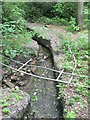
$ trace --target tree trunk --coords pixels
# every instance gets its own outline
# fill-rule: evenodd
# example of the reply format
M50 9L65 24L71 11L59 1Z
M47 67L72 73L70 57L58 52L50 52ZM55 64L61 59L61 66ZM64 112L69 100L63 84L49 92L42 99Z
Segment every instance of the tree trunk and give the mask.
M84 2L81 2L81 0L78 0L77 15L77 21L81 31L82 30L83 30L84 23L83 12L83 8Z

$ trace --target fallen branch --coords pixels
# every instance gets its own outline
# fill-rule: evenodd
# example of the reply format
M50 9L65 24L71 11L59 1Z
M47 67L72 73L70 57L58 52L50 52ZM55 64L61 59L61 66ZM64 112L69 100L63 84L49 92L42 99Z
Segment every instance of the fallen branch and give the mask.
M76 85L72 83L70 83L70 85L69 84L69 82L58 80L45 77L34 75L36 74L29 73L22 71L21 71L17 69L12 67L0 62L0 64L4 66L14 70L18 72L23 73L27 75L29 75L40 79L53 81L56 82L60 82L66 84L68 84L70 86L71 85L74 86ZM90 89L90 87L89 86L79 85L81 84L76 84L78 86L83 86L85 88Z
M31 73L26 73L28 72L21 71L11 66L9 66L5 64L0 62L0 64L4 66L14 70L18 72L23 73L27 75L28 75L41 79L53 81L65 83L69 84L67 83L70 83L65 81L59 80L54 79L41 76L36 75Z
M34 65L29 65L31 64L25 66L30 66L31 68L31 66L43 69L46 69L51 71L60 73L60 71L58 70L53 69L46 67ZM63 74L71 75L79 77L83 77L87 78L85 77L89 78L90 76L83 75L79 75L74 73L72 74L73 73L63 72ZM12 59L4 56L2 55L0 55L10 60L19 64L23 65L23 63Z

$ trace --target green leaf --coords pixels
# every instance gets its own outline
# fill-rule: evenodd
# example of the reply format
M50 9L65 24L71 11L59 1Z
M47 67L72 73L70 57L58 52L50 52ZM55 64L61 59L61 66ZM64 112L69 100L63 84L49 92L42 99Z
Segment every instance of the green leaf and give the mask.
M9 105L8 102L6 102L2 104L2 107L7 107Z
M2 113L7 114L11 113L10 112L10 109L8 108L4 108L3 110L2 108Z
M72 111L67 113L66 118L66 119L69 118L73 120L75 120L76 114L73 110Z

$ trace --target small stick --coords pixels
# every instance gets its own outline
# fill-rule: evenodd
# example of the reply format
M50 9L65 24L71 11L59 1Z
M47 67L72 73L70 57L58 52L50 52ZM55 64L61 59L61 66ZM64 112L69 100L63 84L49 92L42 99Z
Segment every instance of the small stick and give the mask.
M72 55L74 60L75 64L73 71L71 75L71 77L69 81L70 84L71 82L72 81L74 72L77 66L77 62L75 57L76 56ZM70 47L68 46L69 49L71 54L72 54L72 52Z
M32 60L30 58L28 61L19 68L17 69L20 70L25 66Z
M58 76L56 80L58 80L61 76L64 70L63 68L62 70Z

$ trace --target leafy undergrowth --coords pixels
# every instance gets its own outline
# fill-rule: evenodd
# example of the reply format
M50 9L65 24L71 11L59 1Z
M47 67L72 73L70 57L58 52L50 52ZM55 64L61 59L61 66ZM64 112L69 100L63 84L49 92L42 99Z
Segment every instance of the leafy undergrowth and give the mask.
M13 58L17 57L18 56L24 52L24 49L23 45L26 44L30 43L31 41L31 35L30 34L26 32L26 33L16 35L12 35L12 39L11 37L7 38L6 37L3 41L2 39L2 54L8 57Z
M61 20L59 17L50 18L44 17L40 17L42 18L39 18L37 22L48 24L61 25L68 25L68 21L62 18Z
M63 74L62 79L68 82L70 81L71 78L71 83L66 85L61 83L58 83L60 84L56 86L59 88L59 92L58 99L62 97L66 98L65 99L65 106L64 113L65 119L70 118L88 118L88 100L87 102L88 94L88 88L86 88L90 85L90 81L88 79L88 60L90 60L90 58L88 54L88 32L86 31L84 31L84 33L80 35L78 39L77 40L73 39L72 38L70 34L68 36L62 37L62 45L60 49L62 49L63 52L64 50L65 58L63 63L63 67L65 72L77 74L79 76L75 76L71 77L70 75L64 75ZM75 66L76 64L76 68Z
M31 55L32 57L32 55L36 55L35 51L30 48L24 47L28 44L29 45L32 41L32 36L36 33L29 31L31 32L27 31L24 27L21 31L21 27L17 26L16 21L14 24L14 21L9 21L11 22L5 22L4 24L0 24L0 29L3 35L2 37L0 52L0 62L5 63L3 64L9 65L7 64L12 65L12 63L14 68L14 62L13 64L11 59L14 59L16 60L17 58L22 56L26 59L27 58ZM23 101L27 104L25 101L25 100L27 96L25 93L18 89L20 88L16 87L12 89L8 89L6 85L6 88L3 83L2 86L3 87L5 87L5 89L2 88L0 95L0 109L2 109L2 112L3 116L9 115L13 113L13 110L15 110L19 108L21 108L21 104L18 103L20 103L24 104L23 103ZM3 78L2 79L3 82L4 76L7 82L8 82L7 78L9 77L6 77L8 75L15 73L15 70L11 70L10 68L7 68L3 66L1 71L0 72L2 72L2 74ZM7 72L5 76L3 75L5 73L3 72ZM17 105L18 104L19 104L19 106ZM10 59L8 59L9 57Z
M31 40L32 42L32 37L34 33L32 32L28 32L25 28L23 29L19 29L16 23L13 22L15 21L9 21L11 22L7 22L3 24L0 24L0 29L2 30L2 34L3 34L1 43L2 45L2 50L0 52L1 53L6 56L12 58L14 58L18 56L24 52L24 45L26 44L30 44Z
M72 33L80 30L79 26L76 25L76 18L71 17L69 22L67 19L62 19L64 18L60 19L59 17L50 18L44 17L40 17L42 18L39 18L37 22L43 23L48 25L49 24L56 25L60 25L60 26L64 25L67 26L66 29L67 31L72 32Z
M22 101L25 97L26 95L27 97L27 94L23 92L16 86L14 90L14 87L13 89L9 89L5 90L3 89L1 90L0 88L0 91L2 91L2 93L0 93L0 108L2 109L2 113L3 115L7 115L11 114L11 113L14 107L15 108L17 104L17 103ZM19 105L18 107L20 107Z

